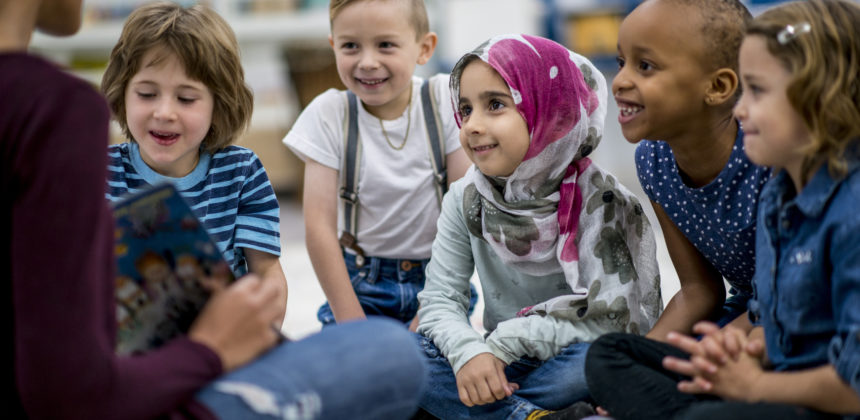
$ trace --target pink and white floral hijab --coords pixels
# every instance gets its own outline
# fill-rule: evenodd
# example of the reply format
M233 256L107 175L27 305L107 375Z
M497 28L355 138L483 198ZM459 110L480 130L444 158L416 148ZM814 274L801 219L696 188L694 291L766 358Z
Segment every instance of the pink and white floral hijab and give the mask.
M451 79L452 99L458 101L460 76L466 65L476 57L492 66L508 84L519 112L527 123L531 141L523 161L509 177L487 177L474 166L467 172L463 208L470 232L486 241L503 261L523 273L537 276L563 272L572 292L524 309L518 315L547 314L571 320L608 315L621 330L644 333L653 325L662 307L653 233L637 199L610 175L599 168L587 157L597 146L603 135L608 95L605 79L597 68L585 58L548 39L526 35L504 35L489 40L461 59L453 69Z

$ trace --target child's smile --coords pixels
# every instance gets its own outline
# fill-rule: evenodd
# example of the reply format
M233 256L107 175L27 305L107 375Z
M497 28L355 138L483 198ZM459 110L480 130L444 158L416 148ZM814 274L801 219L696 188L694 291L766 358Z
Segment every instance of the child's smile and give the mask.
M155 131L150 131L149 133L155 140L159 145L165 146L169 146L173 144L177 141L179 137L178 133L163 132Z
M644 106L639 105L635 103L616 97L616 101L619 109L619 123L623 125L628 123L632 121L640 112L644 110Z
M526 122L517 109L509 87L496 70L483 61L475 60L464 68L460 80L460 94L458 107L462 123L460 133L461 144L469 157L483 174L490 176L510 176L522 161L530 145L530 137Z
M656 1L644 3L627 16L620 27L618 42L618 71L612 83L612 90L619 109L618 120L627 141L637 142L643 139L671 140L680 132L686 132L685 127L697 127L702 114L704 92L708 85L710 72L704 70L700 51L703 43L699 27L702 19L692 7L678 7L671 2ZM680 22L671 16L681 12L687 16Z
M173 177L183 177L192 171L199 160L200 147L211 126L214 101L212 94L206 85L188 77L182 64L173 52L162 49L153 49L143 56L140 69L131 79L126 87L125 108L129 131L140 148L141 157L147 165L160 174Z
M427 34L418 37L410 21L411 13L407 2L381 1L363 1L346 5L332 21L332 31L329 40L335 54L337 69L343 84L359 97L368 111L378 118L392 120L402 115L409 102L413 73L416 65L426 63L435 47L435 35Z
M357 81L363 85L369 86L373 86L378 85L388 80L388 78L374 79L356 78Z

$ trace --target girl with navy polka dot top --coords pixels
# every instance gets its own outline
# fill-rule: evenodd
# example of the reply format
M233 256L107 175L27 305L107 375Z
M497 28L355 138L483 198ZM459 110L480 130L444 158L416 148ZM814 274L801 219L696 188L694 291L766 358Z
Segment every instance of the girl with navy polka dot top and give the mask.
M680 281L680 290L668 303L663 314L647 337L663 341L669 331L690 333L695 322L708 319L723 325L737 318L749 325L744 314L750 294L754 264L755 220L759 192L770 175L769 170L751 163L744 153L742 130L731 111L740 93L737 71L738 51L749 12L739 1L682 3L685 19L675 17L676 2L656 0L643 3L627 16L621 26L619 36L619 71L611 86L620 111L619 120L624 136L631 142L641 142L636 151L635 162L641 186L650 199L661 226L669 253ZM730 287L727 299L724 279Z

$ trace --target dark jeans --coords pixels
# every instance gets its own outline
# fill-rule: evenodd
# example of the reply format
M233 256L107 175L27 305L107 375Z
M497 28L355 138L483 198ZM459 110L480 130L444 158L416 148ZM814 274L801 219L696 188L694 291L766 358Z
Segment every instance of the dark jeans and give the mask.
M657 419L730 419L734 420L787 419L839 419L840 417L797 406L778 404L731 402L714 397L688 394L678 391L677 382L688 378L662 368L662 359L668 355L688 359L689 355L674 346L629 334L613 333L602 336L592 344L587 354L585 371L588 388L595 402L608 411L617 420L634 419L638 420Z

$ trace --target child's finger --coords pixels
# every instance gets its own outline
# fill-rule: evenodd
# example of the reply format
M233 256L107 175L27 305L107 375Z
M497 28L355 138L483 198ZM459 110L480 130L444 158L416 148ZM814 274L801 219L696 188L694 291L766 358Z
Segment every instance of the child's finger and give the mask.
M667 334L667 341L671 344L688 353L692 355L695 354L701 354L702 350L699 342L693 338L683 334L678 333L673 331Z
M487 386L491 397L484 401L488 403L503 399L507 396L507 391L506 386L507 382L503 375L500 378L498 375L494 375L487 378Z
M490 382L493 379L488 378L483 381L477 384L478 400L474 403L483 405L484 404L488 404L496 401L495 393L503 389L500 383L491 385ZM495 387L498 386L498 389Z
M740 354L742 350L742 346L738 337L734 334L725 334L723 346L725 350L732 359L736 360Z
M701 341L701 347L704 351L704 355L716 363L725 364L728 360L728 355L724 348L723 343L718 339L719 337L713 335L704 337Z
M690 361L670 356L668 356L663 359L662 364L666 369L682 375L688 376L692 377L698 374L694 366Z
M720 327L716 324L711 322L705 321L698 321L693 327L693 332L700 335L705 335L714 333L720 331Z
M710 392L713 388L713 384L709 381L700 376L696 376L698 377L693 378L693 382L697 388L703 392Z
M697 356L693 356L690 360L693 365L698 372L701 373L713 374L717 372L718 366L706 357Z
M470 407L474 406L469 392L466 386L459 386L458 388L458 392L461 402L468 407Z
M677 389L682 392L690 394L697 394L702 392L690 379L689 381L685 380L686 381L679 381L677 384Z
M712 384L708 381L700 377L697 377L690 380L680 381L677 385L677 389L682 392L690 394L699 394L706 393L712 388Z
M747 352L752 356L757 358L761 358L764 354L765 346L763 340L756 338L758 339L753 339L748 342L745 348Z

